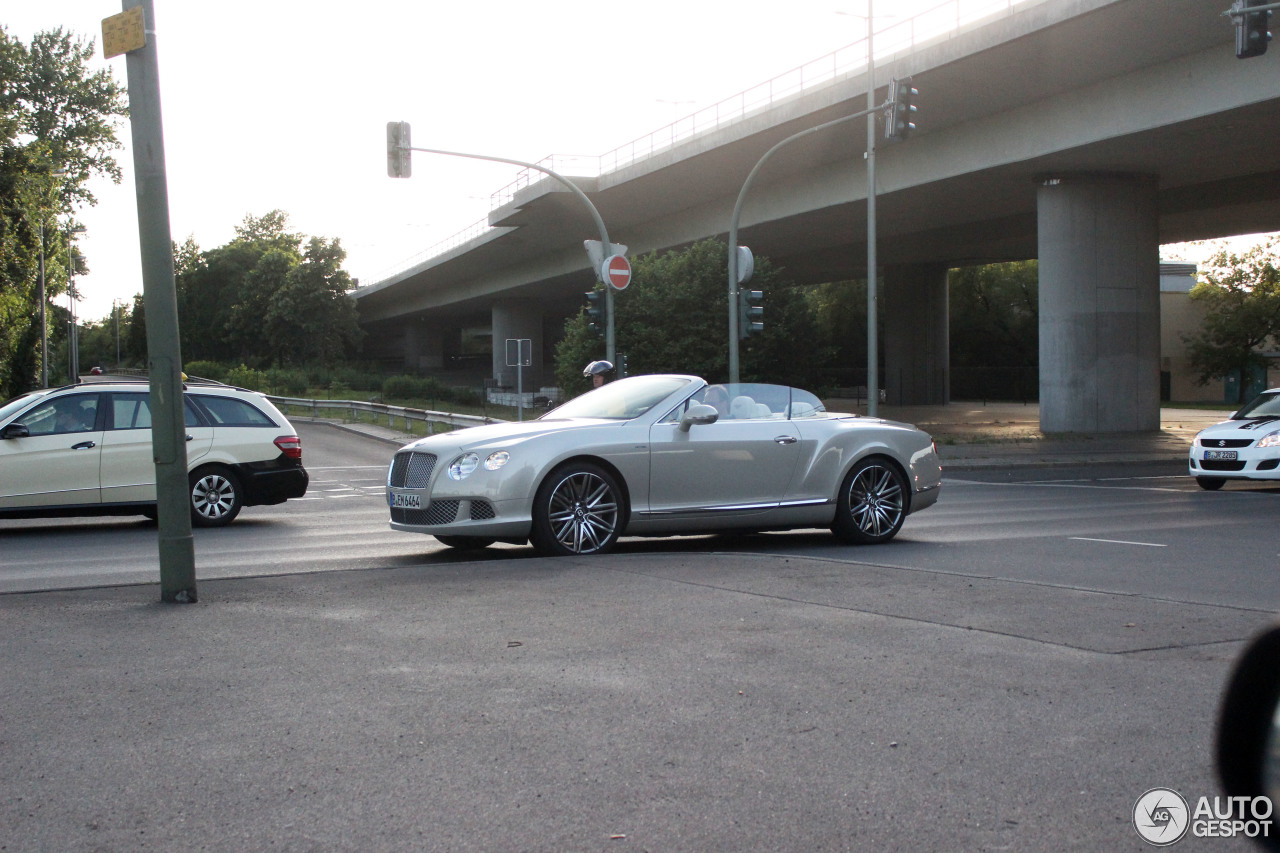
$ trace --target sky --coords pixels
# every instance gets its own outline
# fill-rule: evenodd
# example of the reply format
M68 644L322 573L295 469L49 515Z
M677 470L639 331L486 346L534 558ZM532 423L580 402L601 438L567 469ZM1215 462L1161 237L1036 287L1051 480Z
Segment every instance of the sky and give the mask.
M296 233L340 240L348 255L345 269L364 284L372 284L428 248L486 217L492 193L515 179L516 167L415 153L412 179L386 177L386 122L409 121L415 146L534 161L550 155L598 155L863 38L865 0L798 0L746 3L730 0L648 0L637 14L624 5L574 0L468 3L433 0L258 0L220 3L154 0L172 239L181 244L190 236L204 250L226 244L246 217L282 209ZM106 318L116 298L127 302L143 290L128 122L120 125L122 184L99 179L90 186L100 203L76 213L88 230L77 243L91 271L77 279L82 319ZM126 82L126 58L101 59L101 20L121 11L120 0L0 0L0 26L25 43L38 31L60 27L95 41L94 67L108 67L123 86ZM879 0L876 21L927 5Z
M246 217L283 209L295 232L340 240L348 253L345 269L366 284L488 215L490 194L515 178L516 167L414 153L412 179L392 179L386 175L386 122L409 121L416 146L535 161L552 154L600 154L861 38L865 19L844 13L863 0L805 0L750 4L720 0L648 0L637 15L620 5L581 1L461 3L430 0L263 0L215 3L155 0L156 32L172 237L179 243L192 236L203 250L223 246ZM128 123L117 133L127 147L116 154L125 174L120 186L101 179L91 186L100 203L76 216L89 229L78 244L91 270L77 280L81 318L106 318L115 299L129 300L143 288ZM94 67L105 66L126 84L126 58L101 59L101 20L122 10L119 0L0 0L0 20L10 35L28 43L35 32L60 27L95 40Z

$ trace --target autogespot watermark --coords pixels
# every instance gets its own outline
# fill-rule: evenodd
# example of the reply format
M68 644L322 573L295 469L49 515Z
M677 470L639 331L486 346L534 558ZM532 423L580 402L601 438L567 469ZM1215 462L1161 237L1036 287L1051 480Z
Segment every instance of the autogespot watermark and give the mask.
M1196 838L1233 838L1239 836L1254 838L1271 838L1273 804L1268 797L1199 797L1194 810L1180 793L1170 788L1156 787L1145 792L1134 804L1132 818L1135 829L1143 839L1154 846L1168 846L1176 843L1189 833Z

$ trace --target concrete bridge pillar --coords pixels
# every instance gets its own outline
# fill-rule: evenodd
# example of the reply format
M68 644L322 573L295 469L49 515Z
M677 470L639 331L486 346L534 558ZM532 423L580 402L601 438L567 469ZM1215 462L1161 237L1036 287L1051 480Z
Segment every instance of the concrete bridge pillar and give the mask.
M403 342L404 346L403 352L405 365L416 370L438 370L443 367L443 344L441 336L433 329L425 316L407 318L404 328Z
M1044 432L1133 432L1159 430L1159 259L1157 181L1153 176L1096 174L1065 174L1042 179L1038 192L1040 421Z
M525 391L535 391L542 382L543 372L543 312L538 302L524 299L508 299L495 302L492 308L493 376L502 386L514 389L517 384L517 368L506 366L506 339L531 339L532 365L523 370L523 383Z
M949 320L947 279L948 269L945 264L918 264L887 267L884 274L884 306L885 399L889 405L937 405L949 402Z

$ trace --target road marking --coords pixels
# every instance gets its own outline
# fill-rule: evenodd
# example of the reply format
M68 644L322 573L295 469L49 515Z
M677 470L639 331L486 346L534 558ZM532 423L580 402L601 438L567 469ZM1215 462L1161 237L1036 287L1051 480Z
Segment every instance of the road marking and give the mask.
M1105 485L1076 480L1019 481L1013 482L994 482L978 481L944 477L943 484L974 486L1014 487L1020 486L1031 487L1089 489L1103 489L1113 491L1140 491L1174 493L1182 493L1185 489L1149 486L1127 486Z
M388 469L388 465L360 465L324 466L306 466L308 471L339 470L359 470L364 469L384 471Z
M1086 541L1113 544L1118 544L1149 547L1169 547L1165 544L1151 543L1120 540L1115 540L1084 537L1069 537L1073 540L1078 541Z

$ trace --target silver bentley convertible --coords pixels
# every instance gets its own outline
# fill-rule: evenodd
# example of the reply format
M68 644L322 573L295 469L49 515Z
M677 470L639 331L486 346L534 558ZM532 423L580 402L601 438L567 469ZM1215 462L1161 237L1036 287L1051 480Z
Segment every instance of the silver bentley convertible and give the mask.
M481 426L424 438L399 449L390 466L386 491L392 530L429 534L452 548L481 548L497 541L528 542L550 556L601 553L611 549L621 535L654 535L828 527L842 541L881 544L895 537L907 515L934 504L942 474L931 436L907 424L849 414L829 413L817 397L801 389L769 384L710 385L696 376L663 374L632 377L601 386L562 405L535 421Z

